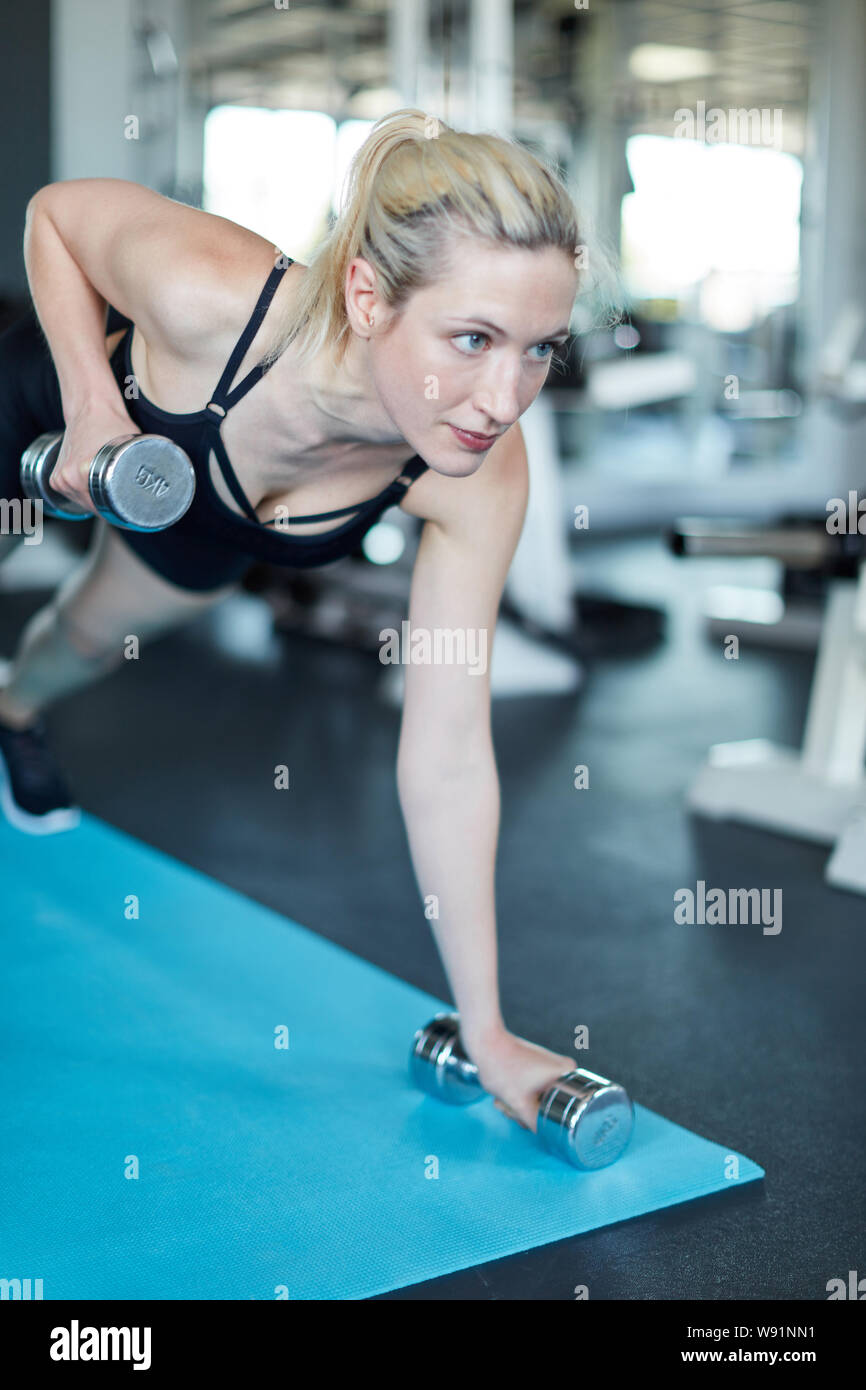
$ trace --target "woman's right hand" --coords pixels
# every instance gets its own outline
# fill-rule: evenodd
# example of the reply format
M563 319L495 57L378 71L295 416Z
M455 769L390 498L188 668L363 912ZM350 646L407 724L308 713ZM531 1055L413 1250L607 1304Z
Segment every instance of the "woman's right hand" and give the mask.
M98 451L111 440L119 437L142 433L122 406L109 404L89 406L66 423L63 439L56 464L49 478L49 484L75 509L98 515L88 490L88 480L91 464Z
M484 1090L493 1096L496 1108L523 1127L536 1134L540 1098L547 1088L565 1074L575 1069L575 1060L565 1054L559 1054L505 1030L500 1030L491 1040L480 1042L470 1054L478 1069L479 1080Z

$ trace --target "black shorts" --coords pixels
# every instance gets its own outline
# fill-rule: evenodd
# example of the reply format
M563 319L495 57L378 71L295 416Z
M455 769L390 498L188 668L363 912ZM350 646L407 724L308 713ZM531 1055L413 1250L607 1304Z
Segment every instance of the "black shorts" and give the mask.
M41 433L65 429L57 372L35 311L31 311L0 334L0 499L25 501L20 480L20 458L26 447ZM194 592L211 592L239 581L255 561L253 557L210 537L195 516L189 514L176 525L160 532L138 532L119 527L114 528L133 552L158 575L176 586ZM110 308L107 325L107 334L125 326L129 322ZM5 508L5 515L12 517L12 508Z

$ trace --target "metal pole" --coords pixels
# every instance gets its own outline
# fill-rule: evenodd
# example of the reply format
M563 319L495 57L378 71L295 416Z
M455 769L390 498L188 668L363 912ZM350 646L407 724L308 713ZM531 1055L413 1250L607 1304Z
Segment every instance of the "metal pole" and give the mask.
M398 92L407 106L424 106L423 72L428 59L429 0L391 0L388 18L388 33L390 68L389 85Z
M472 0L470 45L471 59L467 127L474 130L488 129L505 137L513 133L513 57L514 33L513 0Z

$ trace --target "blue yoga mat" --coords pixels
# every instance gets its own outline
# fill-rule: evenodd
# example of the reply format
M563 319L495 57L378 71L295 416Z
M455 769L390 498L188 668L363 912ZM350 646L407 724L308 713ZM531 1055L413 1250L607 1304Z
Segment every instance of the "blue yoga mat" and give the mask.
M762 1168L638 1105L631 1146L617 1163L596 1172L580 1173L551 1155L486 1099L467 1109L450 1108L410 1087L407 1060L414 1031L446 1005L280 915L86 814L79 828L53 837L30 837L0 824L4 995L0 1079L3 1131L0 1170L0 1278L41 1279L44 1299L362 1299L761 1178Z

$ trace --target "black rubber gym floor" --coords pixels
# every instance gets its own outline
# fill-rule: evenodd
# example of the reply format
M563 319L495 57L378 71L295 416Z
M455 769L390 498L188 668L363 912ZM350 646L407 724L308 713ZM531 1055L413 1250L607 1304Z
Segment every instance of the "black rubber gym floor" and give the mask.
M684 791L711 743L764 736L789 745L800 743L814 658L811 654L742 646L739 662L728 662L703 634L699 606L707 582L748 582L756 563L673 560L656 537L584 542L577 567L582 584L667 608L667 638L651 652L596 658L578 696L496 700L494 726L503 808L497 883L502 998L510 1029L566 1053L576 1025L589 1023L593 1048L580 1062L622 1081L636 1100L684 1126L748 1155L766 1169L766 1180L387 1295L413 1299L573 1299L575 1285L587 1285L591 1299L827 1299L827 1280L863 1271L864 1015L861 984L866 953L866 898L827 887L821 877L828 849L781 835L691 818L683 809ZM376 659L296 637L273 636L263 600L246 594L141 652L141 661L52 707L47 720L72 785L86 810L283 913L417 986L448 999L447 984L417 898L394 782L398 713L376 698ZM763 935L760 926L675 925L673 893L701 879L710 886L783 889L783 926L779 935ZM48 593L26 590L0 594L0 650L8 656L22 624ZM274 791L274 766L290 766L291 790ZM588 765L590 789L573 790L573 768Z

